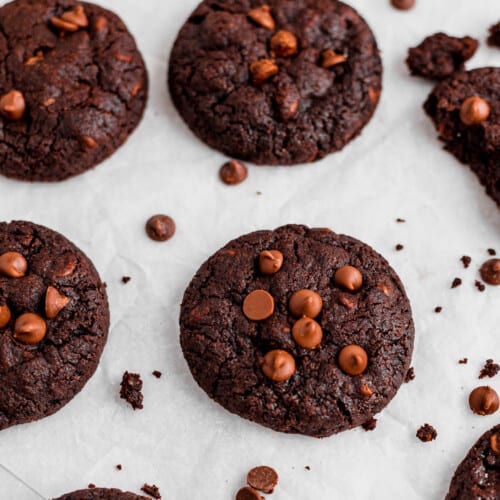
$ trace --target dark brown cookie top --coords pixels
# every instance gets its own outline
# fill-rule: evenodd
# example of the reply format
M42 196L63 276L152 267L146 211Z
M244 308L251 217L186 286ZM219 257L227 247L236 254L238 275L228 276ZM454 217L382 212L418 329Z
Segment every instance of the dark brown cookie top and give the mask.
M500 425L497 425L482 435L470 450L468 454L455 471L446 500L498 500L500 497Z
M7 320L0 323L0 430L18 424L33 421L54 413L73 398L82 388L95 371L107 338L109 323L109 315L106 291L94 267L88 258L68 240L56 232L29 222L0 223L0 307L9 312Z
M500 117L500 68L487 67L454 74L436 85L424 105L425 111L433 121L441 139L445 144L445 148L458 158L462 162L469 165L476 174L490 196L500 205Z
M387 405L403 381L411 360L414 331L410 305L400 280L385 260L366 244L326 229L310 229L304 226L288 225L273 231L258 231L233 240L202 265L183 296L180 320L182 349L194 378L210 397L232 412L278 431L322 437L360 425ZM269 317L260 321L250 320L244 313L244 300L260 289L272 297L274 306ZM281 267L271 274L262 273L261 253L280 251L283 257ZM316 323L322 331L322 339L317 347L301 342L301 337L296 337L294 326L300 322L310 323L303 331L316 337ZM361 271L362 283L349 279L353 274L337 272L346 265ZM265 294L258 293L263 300L264 318L269 312ZM300 319L302 313L311 317Z
M349 6L335 0L268 0L204 0L192 14L180 31L171 54L169 74L169 86L176 107L193 132L209 145L230 156L260 164L294 164L314 161L342 148L357 135L372 116L380 96L382 66L375 38L363 18Z
M144 63L133 38L121 20L113 13L96 5L72 0L16 0L0 8L0 100L4 95L4 113L0 112L0 173L20 180L60 181L91 168L109 156L123 143L138 124L142 116L147 96L147 77ZM9 101L19 113L13 120L5 109ZM22 101L26 109L21 113ZM64 19L74 20L78 25Z
M93 488L89 489L84 489L72 492L53 499L54 500L149 500L149 497L143 496L128 492L125 492L118 489L98 488Z

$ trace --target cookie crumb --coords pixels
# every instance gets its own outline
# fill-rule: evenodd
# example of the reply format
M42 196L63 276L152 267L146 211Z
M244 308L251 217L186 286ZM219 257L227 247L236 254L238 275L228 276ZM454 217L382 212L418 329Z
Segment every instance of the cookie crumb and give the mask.
M377 423L377 419L373 418L362 424L362 428L366 431L373 431L376 427Z
M149 485L145 483L141 489L143 492L156 499L161 499L161 495L159 489L156 485Z
M396 221L398 223L405 223L406 221L406 220L401 218L397 218Z
M437 306L436 308L435 306L434 312L439 314L440 313L442 312L442 308L441 306Z
M410 367L407 372L405 376L404 381L406 383L408 383L415 379L414 367Z
M460 260L462 261L464 268L468 268L469 267L472 260L470 256L463 255Z
M496 250L492 248L489 248L487 251L487 253L491 256L495 256L496 254Z
M122 470L122 466L121 464L117 464L116 467L116 469L120 471Z
M494 363L493 359L487 359L484 366L481 370L478 378L481 379L487 377L491 378L498 374L500 370L500 365L496 363Z
M468 358L465 357L461 359L457 362L460 364L467 364L468 362Z
M130 374L127 370L123 375L121 384L120 397L128 402L132 406L134 410L143 408L143 395L141 391L143 384L139 374L131 373Z
M131 277L129 276L123 276L121 280L123 282L121 283L127 284L131 279Z
M404 246L401 244L397 244L395 248L397 250L395 251L400 251L404 249Z
M260 195L264 194L260 191L256 191L256 195L260 196Z
M477 280L475 280L475 286L480 292L484 292L486 287L485 286L481 281Z
M153 371L152 373L155 377L159 379L160 377L161 379L162 374L163 373L157 370Z
M487 42L489 46L494 47L499 47L500 49L500 22L497 23L489 28L489 35L487 39Z
M427 423L426 423L420 427L417 431L416 436L419 439L423 442L427 442L435 440L437 437L437 432L433 426Z
M452 289L457 287L461 285L462 284L462 280L459 278L455 278L452 283L451 287Z
M305 470L310 471L311 469L311 467L307 465L305 466Z

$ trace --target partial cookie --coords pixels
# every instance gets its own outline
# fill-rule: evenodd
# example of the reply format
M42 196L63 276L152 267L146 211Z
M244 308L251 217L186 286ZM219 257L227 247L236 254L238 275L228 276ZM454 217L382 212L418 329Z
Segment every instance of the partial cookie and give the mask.
M133 494L135 493L125 492L117 489L99 488L94 488L90 489L85 489L66 494L52 500L149 500L149 497Z
M464 62L471 58L475 53L479 44L477 40L468 36L461 38L450 36L444 33L436 33L436 34L426 37L421 44L416 47L409 49L408 56L406 62L412 75L425 77L440 80L456 72L464 69Z
M61 235L47 228L28 222L0 223L0 387L0 429L40 419L55 412L71 400L82 388L95 371L107 338L109 323L109 312L105 288L90 260L74 245Z
M489 32L489 36L487 40L488 44L493 47L499 47L500 49L500 22L498 22L498 23L490 27Z
M500 68L487 67L459 73L439 83L430 94L423 107L433 121L439 134L439 139L445 143L445 148L474 171L490 196L500 205Z
M119 17L98 5L72 0L17 0L0 7L0 173L17 179L35 181L60 181L90 169L112 154L127 138L140 122L146 104L148 83L144 63L133 38Z
M180 114L195 134L210 146L230 156L260 164L287 165L314 161L341 149L358 134L370 119L378 103L381 87L382 66L376 41L369 27L361 16L349 6L334 0L268 0L205 0L195 10L180 31L171 54L169 73L169 85L173 100Z
M385 259L364 243L326 229L310 229L304 226L288 225L273 231L258 231L233 240L204 263L185 292L180 319L182 349L193 376L202 389L212 398L231 412L278 431L324 437L362 424L385 407L394 396L409 369L413 345L414 329L410 305L400 280Z
M500 497L500 425L497 425L482 435L469 452L468 454L455 471L446 500L498 500Z

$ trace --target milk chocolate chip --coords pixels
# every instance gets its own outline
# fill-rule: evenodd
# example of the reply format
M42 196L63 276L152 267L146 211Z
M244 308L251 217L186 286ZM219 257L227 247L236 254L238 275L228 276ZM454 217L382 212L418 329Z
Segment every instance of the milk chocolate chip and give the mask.
M292 32L281 30L274 34L270 41L270 46L271 52L274 56L279 57L289 57L297 53L298 47L298 43L297 38Z
M0 329L5 327L9 322L11 318L11 313L9 308L5 303L4 305L0 305Z
M32 313L25 313L18 317L15 323L13 336L17 340L26 344L36 344L43 340L46 334L46 324L42 317Z
M269 59L261 59L250 64L250 71L252 76L252 80L254 84L258 85L262 84L274 76L279 73L279 69L275 62Z
M263 492L267 494L272 494L275 488L278 483L279 478L277 472L273 468L266 466L259 466L250 470L247 475L247 481L248 485L257 490Z
M49 319L53 319L58 315L61 310L65 308L69 301L67 297L59 293L53 286L49 286L46 292L45 305L46 317Z
M321 344L322 338L322 328L316 321L310 318L304 317L294 323L292 330L292 335L296 343L302 347L308 349L315 349Z
M19 278L23 277L26 273L28 267L27 262L23 255L17 252L6 252L0 256L0 274L13 278Z
M260 253L259 258L259 269L262 274L268 275L273 274L277 272L281 269L283 262L283 255L280 251L276 250L265 250Z
M272 350L265 355L262 370L267 377L276 382L280 382L285 381L292 377L295 372L296 366L294 358L287 351L281 350Z
M241 183L247 178L248 174L248 170L246 166L242 163L238 161L234 160L230 160L222 165L219 171L219 177L225 184L230 185L236 185Z
M363 281L362 274L356 267L346 265L339 268L335 273L334 277L334 281L336 285L344 288L350 291L355 291L360 289L362 285Z
M289 309L292 315L296 317L300 317L305 316L311 318L318 316L322 308L322 298L314 291L307 289L301 289L293 294L289 301Z
M348 59L344 55L338 54L332 49L328 49L322 52L322 59L321 66L326 69L337 65L345 62Z
M465 125L472 125L481 123L487 120L490 114L490 107L487 101L478 96L471 96L464 100L461 106L460 111L460 117L462 121Z
M243 312L247 318L253 321L261 321L270 317L274 311L274 299L267 291L259 289L252 292L245 297L243 304Z
M271 14L269 5L264 5L254 8L249 11L247 15L251 19L257 24L271 31L275 30L275 22Z
M1 115L8 120L12 121L16 121L20 120L23 116L25 112L26 106L24 97L22 93L16 90L12 90L0 98L0 115Z
M349 345L342 349L339 355L339 365L342 370L349 375L357 375L362 374L366 370L368 363L368 357L366 351L361 347L357 345Z

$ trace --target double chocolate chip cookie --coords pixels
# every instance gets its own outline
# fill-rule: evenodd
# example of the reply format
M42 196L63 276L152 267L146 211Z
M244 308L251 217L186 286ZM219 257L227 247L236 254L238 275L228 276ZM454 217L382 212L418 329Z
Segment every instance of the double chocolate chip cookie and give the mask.
M17 0L0 7L0 173L16 179L35 181L59 181L83 172L91 168L109 156L123 143L138 124L142 116L147 98L147 76L144 63L133 38L121 20L113 13L96 5L72 0Z
M0 223L0 429L36 420L54 413L73 398L82 388L95 371L107 338L109 323L109 312L105 288L90 260L68 240L56 232L29 222Z
M341 149L359 133L372 116L380 97L382 66L376 41L368 25L358 13L344 3L332 0L205 0L194 11L180 31L171 54L168 86L177 109L192 131L210 146L230 156L260 164L287 165L314 161Z
M180 322L182 350L195 380L208 395L231 412L278 431L323 437L366 423L394 397L409 368L413 347L414 329L410 305L401 281L383 257L365 244L351 237L336 234L327 229L312 229L298 225L287 225L272 231L258 231L231 241L203 264L186 290L181 308Z
M66 494L52 500L149 500L151 497L142 496L134 494L135 493L125 492L117 489L101 488L93 488L89 489L85 489Z

